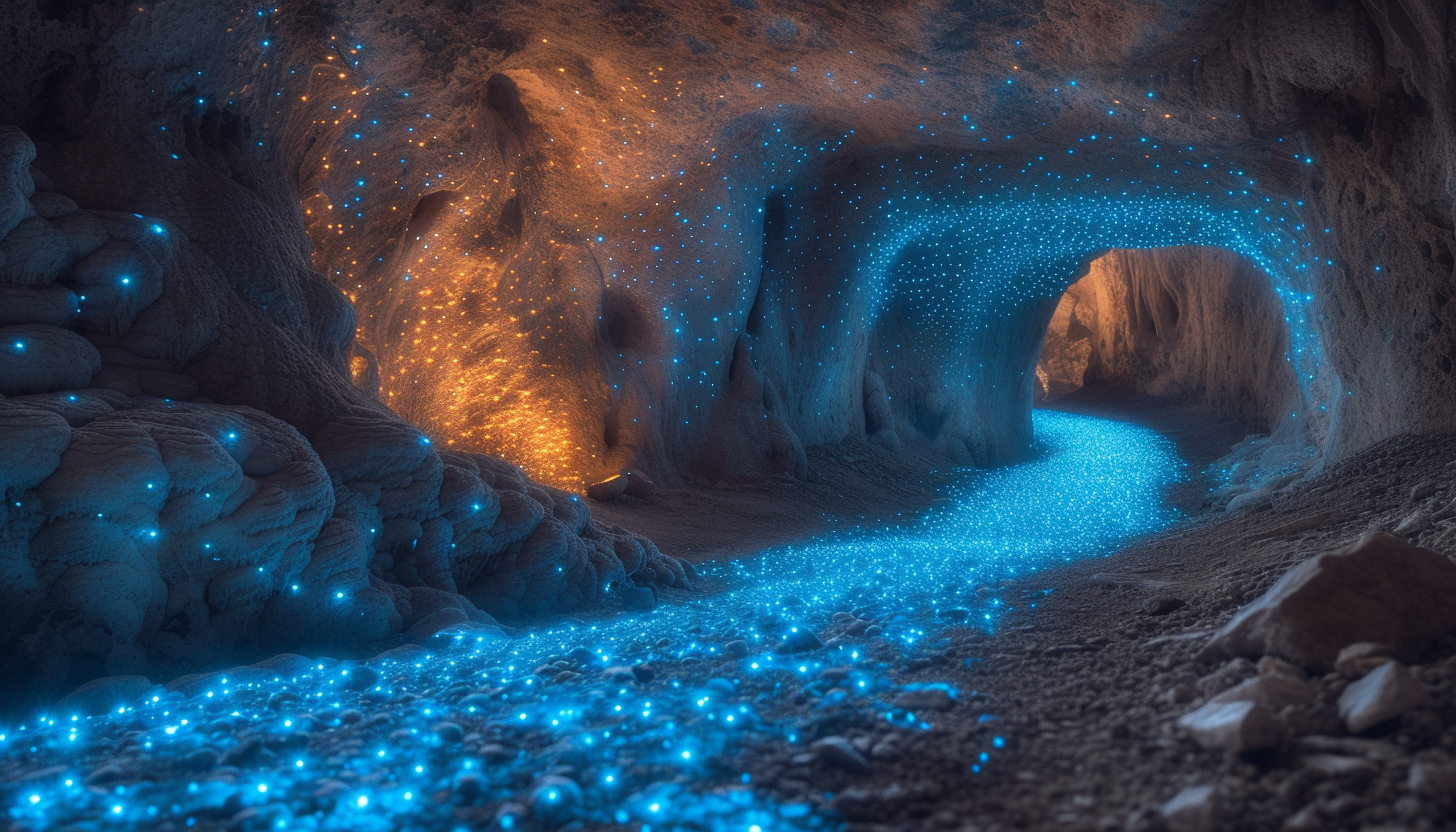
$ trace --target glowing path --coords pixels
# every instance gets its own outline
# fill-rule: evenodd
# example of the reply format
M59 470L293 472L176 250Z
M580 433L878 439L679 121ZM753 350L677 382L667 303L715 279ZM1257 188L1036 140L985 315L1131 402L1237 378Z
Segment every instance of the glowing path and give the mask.
M889 705L903 689L890 674L906 655L935 644L949 627L989 626L1013 603L998 596L997 583L1081 557L1102 554L1178 519L1161 494L1184 475L1171 443L1147 429L1082 416L1036 413L1040 452L1030 463L967 473L951 490L952 505L907 527L856 532L768 553L751 562L705 569L709 583L729 587L646 613L506 637L493 630L445 633L427 647L405 646L363 663L283 657L255 666L181 680L100 717L54 715L0 731L0 800L16 829L41 829L81 822L84 828L398 829L553 828L569 821L637 830L836 829L837 819L807 804L778 804L759 792L736 756L748 745L808 743L786 714L789 700L808 695L818 708L850 708L879 715L901 731L925 730L926 718ZM968 777L982 772L1009 738L995 737L965 760ZM848 669L827 681L820 674L828 667Z

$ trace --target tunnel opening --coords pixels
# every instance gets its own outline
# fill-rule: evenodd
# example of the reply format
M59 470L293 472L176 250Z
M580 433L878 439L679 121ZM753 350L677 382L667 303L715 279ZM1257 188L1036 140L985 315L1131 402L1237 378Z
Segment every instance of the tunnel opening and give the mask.
M1118 387L1156 397L1193 399L1264 434L1279 430L1298 394L1296 375L1289 361L1290 338L1280 301L1269 281L1251 261L1225 249L1197 245L1143 250L1115 249L1091 261L1087 273L1063 292L1048 324L1036 365L1035 400L1044 403L1092 386Z
M1302 403L1299 379L1290 358L1291 334L1282 303L1267 275L1252 261L1229 250L1210 246L1178 246L1148 249L1113 249L1090 261L1087 272L1061 294L1050 317L1036 362L1033 404L1038 409L1089 413L1155 425L1160 431L1181 433L1194 454L1195 487L1173 499L1190 510L1266 497L1315 466L1319 454L1297 422Z

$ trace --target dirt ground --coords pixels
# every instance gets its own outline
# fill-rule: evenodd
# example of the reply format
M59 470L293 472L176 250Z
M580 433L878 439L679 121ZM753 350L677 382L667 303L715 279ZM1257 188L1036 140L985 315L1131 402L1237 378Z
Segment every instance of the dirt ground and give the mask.
M870 771L847 771L781 742L749 749L735 762L784 800L817 801L848 819L847 830L1158 830L1166 827L1158 807L1186 787L1214 785L1223 818L1214 830L1419 830L1456 828L1453 795L1417 794L1407 782L1413 761L1448 764L1456 753L1456 645L1448 644L1411 670L1435 695L1436 704L1354 738L1344 735L1331 703L1346 683L1333 675L1317 681L1324 692L1294 742L1251 758L1203 749L1174 725L1177 718L1253 672L1249 667L1201 664L1193 658L1209 635L1293 565L1372 531L1389 531L1419 507L1443 505L1456 495L1456 437L1442 435L1392 439L1342 462L1258 509L1234 514L1207 508L1212 479L1201 472L1246 435L1244 429L1198 406L1088 389L1055 403L1055 408L1130 421L1156 429L1174 441L1192 476L1169 496L1188 518L1164 533L1106 557L1089 559L1003 586L1002 594L1024 600L991 634L968 626L899 659L898 682L948 684L961 692L957 704L917 732L888 725L883 714L821 702L810 685L774 716L799 721L803 740L840 735L869 750ZM665 551L691 559L742 555L844 524L910 515L930 504L946 475L927 458L908 470L873 445L854 443L811 451L812 481L769 480L726 490L664 493L655 503L602 507L601 514L659 540ZM1456 552L1456 524L1435 525L1407 538L1440 552ZM1142 604L1154 596L1175 598L1184 605L1169 614L1149 615ZM1360 762L1335 775L1310 761L1322 754Z

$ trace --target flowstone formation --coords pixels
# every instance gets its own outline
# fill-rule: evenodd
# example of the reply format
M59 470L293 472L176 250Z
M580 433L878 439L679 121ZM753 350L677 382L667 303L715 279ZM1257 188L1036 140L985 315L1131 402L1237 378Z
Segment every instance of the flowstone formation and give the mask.
M8 685L59 685L73 678L152 667L184 668L281 646L350 648L406 630L419 635L463 622L491 623L491 615L555 611L599 599L613 584L682 582L682 568L644 539L594 521L579 497L533 483L511 465L483 454L433 449L428 438L352 388L325 357L242 301L213 262L166 222L134 214L80 209L31 164L35 148L21 132L0 130L0 325L0 477L6 502L0 521L0 627ZM336 342L348 342L347 308L310 277L337 320L327 333Z
M730 2L398 3L316 0L244 9L215 0L127 5L45 0L4 5L0 154L4 417L6 610L0 632L20 663L55 679L158 661L188 663L235 642L361 641L496 615L556 611L602 599L610 586L683 584L684 568L640 537L592 521L579 495L606 481L634 489L807 472L805 446L857 437L937 452L960 464L1011 461L1029 452L1036 355L1059 296L1108 248L1221 247L1246 258L1276 297L1288 356L1289 447L1337 458L1394 433L1453 429L1452 92L1445 3L1014 2L912 6Z

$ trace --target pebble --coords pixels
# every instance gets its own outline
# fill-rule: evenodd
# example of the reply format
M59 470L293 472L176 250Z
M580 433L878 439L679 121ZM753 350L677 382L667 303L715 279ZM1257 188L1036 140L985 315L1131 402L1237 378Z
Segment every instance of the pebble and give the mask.
M1160 813L1169 832L1215 832L1223 827L1223 815L1222 804L1214 787L1210 785L1184 788L1163 806Z
M791 628L781 637L777 647L776 652L783 654L792 654L813 651L821 648L825 645L818 636L806 627L797 626Z
M1207 748L1243 752L1279 746L1287 734L1287 727L1275 712L1261 703L1246 701L1230 702L1210 702L1180 718L1177 723L1187 730L1197 742Z
M1141 608L1144 613L1151 616L1163 616L1186 606L1185 602L1178 598L1170 596L1152 596L1145 599L1141 604Z
M1339 713L1351 734L1359 734L1381 723L1397 717L1414 708L1430 704L1430 697L1423 685L1412 677L1404 665L1393 661L1385 663L1348 687L1339 699Z
M748 647L746 642L740 639L735 639L724 644L724 654L730 658L743 658L747 656L749 652Z
M850 741L841 736L829 736L816 741L810 746L816 758L828 765L856 774L868 774L871 770L871 764Z
M1374 778L1379 771L1376 765L1362 757L1331 754L1311 754L1300 759L1300 765L1326 779L1334 779L1363 782Z
M893 707L913 711L947 711L955 708L956 700L947 689L940 688L924 688L904 691L896 696L892 703Z
M1394 658L1397 652L1394 646L1370 642L1358 642L1342 649L1335 661L1335 671L1343 676L1353 679L1359 678Z
M1413 764L1408 773L1407 786L1412 792L1438 799L1450 799L1456 796L1456 764L1421 761Z
M463 728L457 723L447 721L438 723L432 727L433 733L443 742L449 744L457 744L463 741L465 736Z

